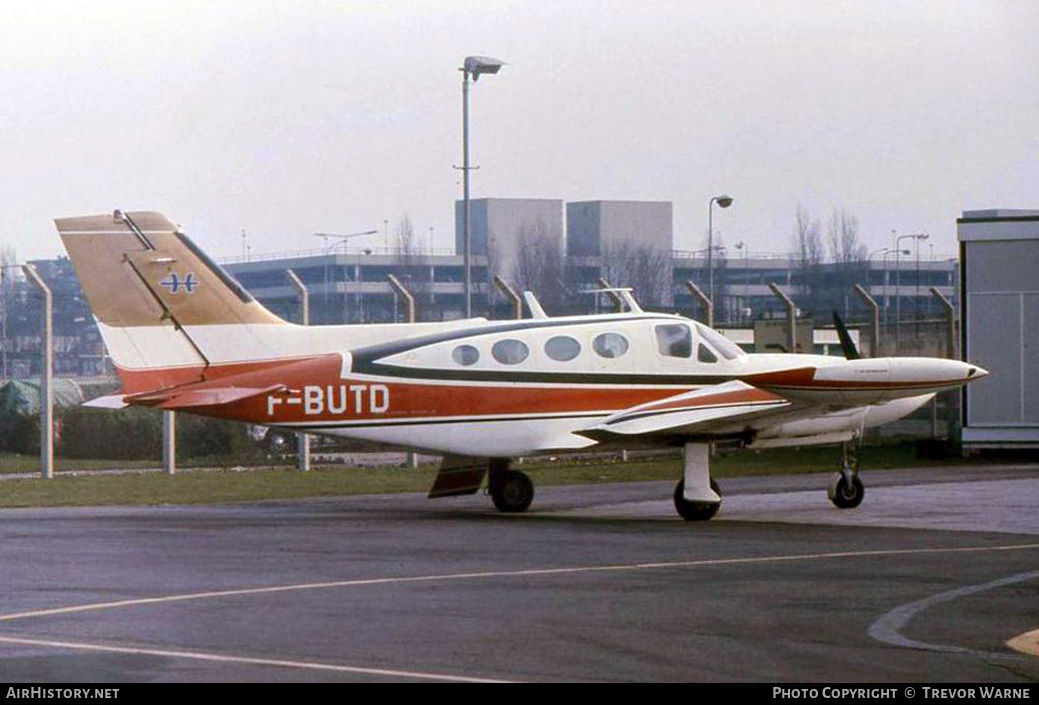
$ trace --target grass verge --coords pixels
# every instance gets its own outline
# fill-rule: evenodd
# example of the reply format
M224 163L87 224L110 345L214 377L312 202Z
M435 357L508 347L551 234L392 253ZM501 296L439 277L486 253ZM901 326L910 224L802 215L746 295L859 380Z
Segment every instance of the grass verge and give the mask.
M190 470L171 476L158 472L131 472L109 475L87 475L69 471L69 466L59 462L60 470L54 479L10 479L0 482L0 507L82 506L95 505L215 503L315 497L426 491L431 486L437 468L428 465L417 469L398 467L349 467L341 465L320 466L306 474L284 467ZM624 462L605 458L528 462L521 466L538 485L586 484L654 480L677 481L681 474L681 458L677 456ZM716 476L796 474L833 471L837 465L838 451L833 447L807 448L721 454L714 460L713 471ZM863 448L862 468L871 469L934 465L944 462L917 459L912 442ZM113 464L102 461L76 461L75 470L93 470ZM25 459L25 472L39 469L35 459Z

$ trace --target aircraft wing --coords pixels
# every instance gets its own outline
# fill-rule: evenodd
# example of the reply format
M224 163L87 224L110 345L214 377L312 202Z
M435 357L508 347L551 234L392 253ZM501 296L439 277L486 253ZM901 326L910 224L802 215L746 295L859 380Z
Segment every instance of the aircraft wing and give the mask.
M640 405L618 412L576 433L600 441L623 437L712 435L719 429L766 416L794 411L794 402L776 394L739 381L729 381Z

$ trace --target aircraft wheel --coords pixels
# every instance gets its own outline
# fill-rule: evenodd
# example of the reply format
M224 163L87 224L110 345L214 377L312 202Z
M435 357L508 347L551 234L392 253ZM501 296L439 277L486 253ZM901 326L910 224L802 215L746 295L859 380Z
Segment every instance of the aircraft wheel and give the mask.
M673 498L676 510L681 517L688 521L705 521L711 519L717 512L720 507L721 502L700 502L685 500L684 495L684 479L676 485ZM711 489L720 496L722 492L712 477L710 483Z
M837 473L830 486L828 493L831 502L837 507L842 509L857 507L863 501L865 491L863 483L858 476L853 477L850 484L843 473Z
M534 496L534 484L524 472L509 470L501 482L491 489L491 494L494 505L500 511L508 513L518 513L527 510L531 504Z
M264 443L265 442L268 452L278 455L294 453L297 451L297 437L295 433L273 429L267 432Z

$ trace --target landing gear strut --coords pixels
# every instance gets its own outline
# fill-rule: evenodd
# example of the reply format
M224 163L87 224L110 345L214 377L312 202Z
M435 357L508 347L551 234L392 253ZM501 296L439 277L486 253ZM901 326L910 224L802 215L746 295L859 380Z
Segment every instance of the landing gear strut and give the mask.
M865 490L859 475L858 444L856 439L842 444L841 463L841 468L833 477L828 490L828 497L833 504L841 509L857 507L863 501Z
M489 491L495 506L499 511L507 513L519 513L527 510L532 502L534 495L534 485L530 479L525 473L509 469L508 460L494 459L490 462L489 471Z

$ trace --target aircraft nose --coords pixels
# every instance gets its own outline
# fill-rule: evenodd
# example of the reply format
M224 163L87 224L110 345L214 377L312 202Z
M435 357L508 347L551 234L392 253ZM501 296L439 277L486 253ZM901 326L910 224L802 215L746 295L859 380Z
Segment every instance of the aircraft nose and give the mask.
M977 365L968 364L967 377L970 382L986 376L990 373L983 368Z

